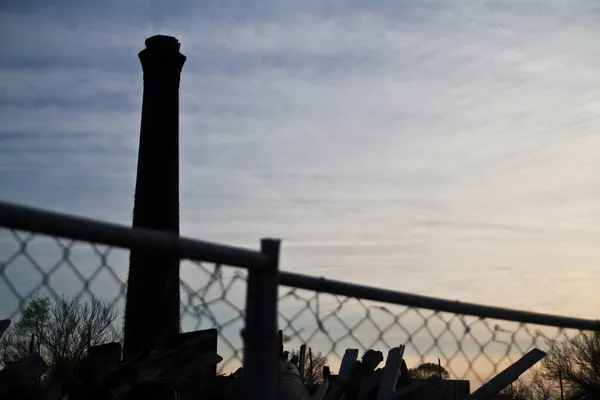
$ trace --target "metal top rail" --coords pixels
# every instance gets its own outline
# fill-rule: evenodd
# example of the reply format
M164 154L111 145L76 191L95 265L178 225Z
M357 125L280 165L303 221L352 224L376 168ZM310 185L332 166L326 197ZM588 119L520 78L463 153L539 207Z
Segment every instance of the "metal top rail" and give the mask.
M123 248L151 248L159 250L176 252L181 258L247 268L268 268L269 264L268 257L257 251L186 238L171 234L146 229L134 228L116 224L13 204L0 201L0 226L16 230L20 230ZM279 284L303 289L387 303L471 316L572 329L600 331L600 321L516 310L450 300L367 286L294 273L281 271L279 275Z
M80 217L13 204L0 201L0 226L16 230L22 230L75 240L84 241L121 248L147 248L177 253L182 258L238 267L253 268L268 268L268 257L257 251L187 238L169 233L131 227Z
M394 304L437 311L493 319L498 319L522 323L526 323L572 329L600 331L600 320L592 320L552 315L477 304L450 300L390 290L299 274L281 271L279 281L282 285L319 292L334 294L386 303Z

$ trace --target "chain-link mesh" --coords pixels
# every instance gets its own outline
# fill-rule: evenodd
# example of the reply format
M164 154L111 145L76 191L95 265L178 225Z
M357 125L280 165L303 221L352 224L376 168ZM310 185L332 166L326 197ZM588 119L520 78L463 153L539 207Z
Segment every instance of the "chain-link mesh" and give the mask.
M91 243L83 243L70 240L38 235L31 233L0 229L0 291L2 298L0 309L5 317L13 319L23 310L29 300L35 296L47 296L57 300L63 297L81 297L89 299L102 299L108 301L111 307L117 308L125 295L126 268L127 256L126 252Z
M577 333L572 330L480 318L403 306L385 304L334 295L280 287L279 324L284 333L286 349L297 349L305 343L314 351L324 354L332 371L336 371L346 348L356 348L363 352L370 349L385 351L401 344L407 345L404 357L410 369L424 362L440 363L452 378L470 380L473 388L484 382L534 347L544 350L550 340L564 340ZM0 317L17 321L33 296L46 295L55 302L66 296L79 298L83 301L101 300L119 315L123 311L129 251L88 243L78 242L0 228ZM221 372L230 372L241 366L243 345L240 333L243 326L246 289L245 274L243 270L183 260L180 269L182 327L184 331L211 328L217 328L219 335L218 353L222 356ZM113 319L110 329L117 334L121 331L121 317Z
M246 290L246 275L238 269L203 263L186 261L181 264L182 329L186 331L211 328L216 328L219 334L218 353L224 358L219 368L222 373L232 372L241 366L243 351L243 342L240 334L244 324L244 314Z
M127 274L129 263L129 251L96 244L57 238L0 228L0 319L7 318L17 323L33 298L48 298L53 305L64 299L78 299L84 305L98 299L103 302L103 307L112 310L114 317L106 328L111 331L113 337L119 338L122 331L122 313L124 308ZM183 331L217 328L219 335L218 349L224 360L220 367L224 371L234 370L241 365L242 353L242 343L240 332L243 326L245 297L245 277L238 269L211 264L182 260L180 268L181 320Z
M385 304L353 298L293 289L284 290L280 299L280 324L285 335L290 338L290 347L298 348L303 343L326 355L330 365L338 367L346 348L356 348L362 353L369 349L379 350L386 354L387 350L400 345L406 345L404 356L408 368L415 368L424 363L440 364L452 379L470 380L474 388L487 381L533 348L546 349L551 341L563 341L574 335L579 331L498 320L481 318L404 306Z

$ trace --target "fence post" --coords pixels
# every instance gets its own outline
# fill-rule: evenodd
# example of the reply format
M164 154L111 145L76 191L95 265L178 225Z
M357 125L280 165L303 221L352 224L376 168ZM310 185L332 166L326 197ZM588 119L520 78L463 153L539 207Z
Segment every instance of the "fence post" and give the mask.
M275 400L277 392L277 375L278 369L277 358L277 323L278 277L280 240L274 239L261 239L261 252L269 257L269 268L263 268L249 269L247 284L246 309L246 319L243 333L244 345L244 363L243 376L245 388L245 398L255 400Z

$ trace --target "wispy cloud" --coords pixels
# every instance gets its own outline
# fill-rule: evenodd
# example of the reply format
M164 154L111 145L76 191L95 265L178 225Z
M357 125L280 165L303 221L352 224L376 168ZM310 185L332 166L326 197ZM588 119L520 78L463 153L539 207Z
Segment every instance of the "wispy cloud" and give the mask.
M109 2L100 9L69 2L11 5L1 13L0 107L0 198L129 223L132 205L141 100L141 69L136 56L146 37L160 32L177 36L188 59L181 77L181 210L183 234L238 244L256 244L260 236L280 236L284 238L283 268L443 296L584 315L593 315L598 256L592 242L600 239L596 221L600 214L598 181L598 91L597 10L593 2L448 2L388 3L337 2L262 2L209 2L199 6L186 1L167 9L156 2L123 5ZM561 286L561 298L547 288Z

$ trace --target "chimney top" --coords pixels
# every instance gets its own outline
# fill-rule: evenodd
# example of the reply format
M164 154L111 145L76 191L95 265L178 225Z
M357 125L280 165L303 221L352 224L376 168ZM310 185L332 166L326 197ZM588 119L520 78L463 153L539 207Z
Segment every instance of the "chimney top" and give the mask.
M180 44L176 38L171 36L161 35L156 35L146 39L145 42L146 48L149 50L153 50L175 52L179 52Z

